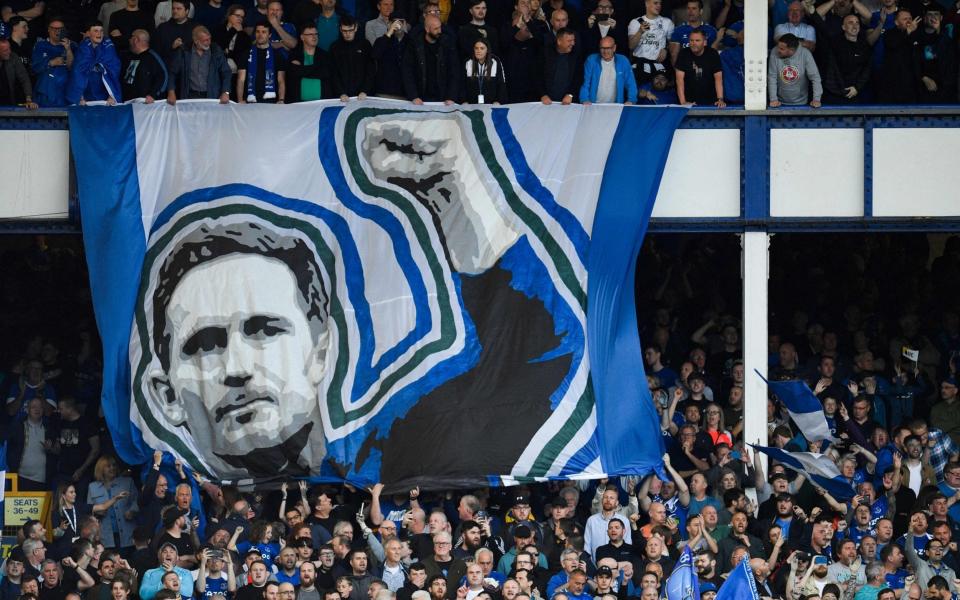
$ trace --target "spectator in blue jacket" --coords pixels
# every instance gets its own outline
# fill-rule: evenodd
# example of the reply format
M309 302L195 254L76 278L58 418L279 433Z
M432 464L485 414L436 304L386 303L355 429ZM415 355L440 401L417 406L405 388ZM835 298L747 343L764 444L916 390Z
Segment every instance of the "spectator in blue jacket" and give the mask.
M73 48L74 44L63 36L65 29L63 20L59 18L52 18L48 25L48 38L39 39L34 46L32 57L32 69L37 78L34 93L36 101L40 106L51 107L59 107L66 106L66 90L69 77L69 70L74 60Z
M85 32L85 38L77 49L67 88L67 104L84 104L89 101L106 101L110 106L122 101L119 78L121 63L113 42L109 39L105 39L102 22L96 21L90 24Z
M617 46L613 38L608 35L600 39L599 48L599 53L594 53L586 59L584 67L584 80L579 93L580 102L585 105L593 103L621 103L629 105L635 104L637 100L637 88L628 57L616 53Z

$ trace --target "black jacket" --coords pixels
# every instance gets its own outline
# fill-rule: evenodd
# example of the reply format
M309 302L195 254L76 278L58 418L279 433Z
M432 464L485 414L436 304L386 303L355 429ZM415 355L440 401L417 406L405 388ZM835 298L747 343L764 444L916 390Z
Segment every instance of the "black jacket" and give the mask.
M121 73L122 97L127 99L142 98L148 95L156 99L163 99L168 89L168 71L159 55L153 50L149 48L140 54L125 53Z
M915 49L918 39L917 32L909 34L897 27L886 30L883 34L884 46L884 59L879 78L878 93L879 100L884 103L901 104L913 104L917 102L917 91L916 87L919 80L915 58Z
M308 66L304 64L304 52L302 44L290 52L286 75L286 103L293 103L301 101L300 90L300 83L303 78L321 79L321 93L323 97L329 97L330 74L330 61L329 54L318 47L315 50L313 64Z
M856 88L858 94L853 100L857 103L870 78L872 55L872 50L869 44L862 38L852 42L842 36L834 39L828 38L826 46L829 52L828 63L823 75L823 85L824 91L837 99L844 100L846 94L845 89L852 86Z
M509 102L503 65L494 55L487 58L487 66L484 77L477 77L473 60L467 60L463 70L463 102L472 104L478 103L479 95L483 95L485 104L499 103L504 104Z
M403 77L403 62L410 35L408 34L399 40L394 36L380 36L376 41L373 47L373 56L377 66L375 81L375 90L378 95L405 96Z
M361 92L368 94L372 94L376 67L372 57L372 49L366 39L358 34L352 42L346 42L341 38L334 42L329 49L331 69L331 92L333 96L347 95L354 96Z
M32 97L32 87L29 75L21 60L16 54L11 52L10 58L5 61L0 61L0 76L5 77L7 82L7 87L10 91L11 97L7 98L0 97L0 105L15 105L24 102L27 97Z
M548 47L545 52L544 61L543 77L541 87L542 95L548 95L553 101L558 102L562 100L566 94L573 95L574 101L578 98L583 76L583 72L574 50L565 56L559 54L554 47Z
M230 91L232 74L224 53L216 44L210 43L211 60L207 80L206 98L211 99L217 98L222 94ZM194 56L192 43L176 52L170 62L170 73L168 85L168 89L175 90L179 98L187 98L189 89L189 78L190 66Z
M409 40L404 54L403 71L404 90L409 100L419 98L425 101L441 101L450 100L457 101L459 97L460 70L453 38L442 34L435 44L435 54L428 51L425 34L419 34ZM428 60L435 60L436 82L428 82Z

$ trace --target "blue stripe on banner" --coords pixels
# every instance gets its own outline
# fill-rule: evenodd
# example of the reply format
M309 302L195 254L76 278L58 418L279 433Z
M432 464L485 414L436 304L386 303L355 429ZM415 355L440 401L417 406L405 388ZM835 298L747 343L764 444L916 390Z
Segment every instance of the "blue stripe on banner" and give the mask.
M792 453L776 448L751 445L757 451L763 452L773 459L807 477L813 482L827 490L837 500L846 500L855 496L855 491L851 485L840 476L829 477L824 475L825 467L830 467L835 472L840 473L831 461L830 465L816 464L822 460L830 460L823 458L817 459L815 454L803 452ZM803 464L807 460L810 464Z
M603 431L603 437L598 439L601 461L605 471L612 465L617 465L616 474L645 474L661 468L664 449L658 418L645 381L634 299L635 265L659 186L674 131L687 112L683 107L647 108L624 107L607 159L596 208L588 260L588 344L592 378L595 387L598 431Z
M797 380L780 382L774 381L767 382L768 386L787 407L791 412L800 413L822 413L823 409L823 405L810 389L805 382Z
M766 454L775 460L795 470L803 472L804 470L803 464L788 453L778 448L752 445L753 448Z
M387 209L364 201L354 195L348 184L341 165L335 126L342 107L323 109L319 126L319 156L326 175L339 200L359 216L373 221L389 234L396 259L408 280L416 308L415 324L413 329L393 347L383 353L377 363L373 364L373 352L375 345L369 307L364 298L360 307L354 304L356 310L361 342L351 400L355 400L362 396L379 377L380 372L392 364L432 328L432 317L426 289L421 272L412 256L410 245L400 221Z
M508 160L522 189L542 206L559 224L574 246L581 263L587 264L586 255L590 240L581 223L569 210L558 204L551 193L542 183L540 179L529 166L522 149L512 130L508 118L509 108L493 108L491 112L491 118Z
M142 440L133 438L130 420L130 371L128 346L142 264L146 249L140 201L134 120L131 106L69 107L70 143L77 171L86 175L77 180L82 224L110 223L111 227L82 227L95 314L103 347L103 376L102 405L115 447L123 460L130 464L139 464L148 458L149 449L143 447ZM108 157L110 162L109 168L103 168Z

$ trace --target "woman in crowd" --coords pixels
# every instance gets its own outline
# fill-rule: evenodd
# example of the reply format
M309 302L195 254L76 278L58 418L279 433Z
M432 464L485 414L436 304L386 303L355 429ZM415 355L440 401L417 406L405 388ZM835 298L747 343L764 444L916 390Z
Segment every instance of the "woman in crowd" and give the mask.
M231 86L231 99L235 101L236 79L238 68L245 66L251 43L251 37L243 30L243 23L247 10L242 4L233 4L228 9L224 24L213 31L213 40L224 52L233 75ZM252 4L250 9L254 11Z
M464 102L470 104L492 104L499 105L508 101L507 86L503 65L499 59L490 52L489 43L484 39L478 39L473 45L473 56L466 61L464 76Z
M127 551L133 547L132 535L136 524L135 520L138 509L137 501L138 493L133 480L128 476L119 474L119 466L115 457L108 455L99 458L94 469L95 481L91 483L88 492L87 503L99 508L93 512L101 521L100 539L104 547Z

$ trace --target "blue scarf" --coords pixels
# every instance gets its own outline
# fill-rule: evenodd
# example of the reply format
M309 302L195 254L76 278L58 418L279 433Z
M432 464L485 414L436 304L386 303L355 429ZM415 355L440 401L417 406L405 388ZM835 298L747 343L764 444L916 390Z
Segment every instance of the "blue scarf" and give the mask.
M257 103L256 94L256 76L258 69L257 63L258 51L256 43L250 47L247 68L246 91L246 101L250 103ZM274 68L274 56L272 47L268 46L265 50L265 65L264 89L263 100L276 99L276 74Z

